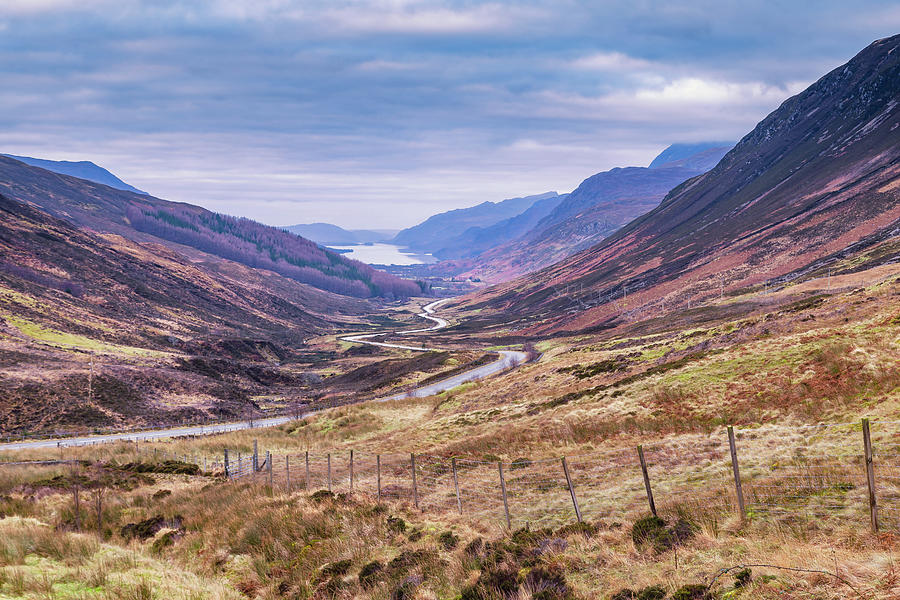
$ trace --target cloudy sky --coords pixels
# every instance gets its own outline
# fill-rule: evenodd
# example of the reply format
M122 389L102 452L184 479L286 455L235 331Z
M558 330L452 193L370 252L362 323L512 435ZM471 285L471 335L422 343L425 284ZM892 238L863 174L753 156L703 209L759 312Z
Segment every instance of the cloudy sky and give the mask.
M664 146L676 141L737 140L781 102L880 37L900 32L900 7L896 2L821 0L814 3L716 0L691 2L534 0L481 2L437 0L1 0L0 17L0 152L54 159L92 159L134 185L163 198L184 201L278 225L326 220L347 227L403 228L441 210L549 190L570 191L586 176L615 166L646 165Z

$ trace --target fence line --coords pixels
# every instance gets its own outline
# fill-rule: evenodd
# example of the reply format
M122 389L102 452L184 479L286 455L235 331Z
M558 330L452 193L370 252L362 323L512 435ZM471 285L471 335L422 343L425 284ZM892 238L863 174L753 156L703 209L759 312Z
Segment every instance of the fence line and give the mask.
M637 448L606 450L563 457L503 461L421 454L379 454L347 450L330 453L280 455L272 459L274 487L286 488L290 474L292 491L327 489L337 494L358 494L385 501L405 503L430 514L459 514L472 519L498 522L509 527L573 522L581 520L619 522L626 517L654 511L666 516L693 509L726 517L779 520L813 519L838 521L860 528L900 530L900 422L863 420L859 422L788 426L751 426L725 429L702 438L660 440ZM254 475L249 460L238 464L222 461L228 480L243 480ZM309 478L302 473L308 463Z

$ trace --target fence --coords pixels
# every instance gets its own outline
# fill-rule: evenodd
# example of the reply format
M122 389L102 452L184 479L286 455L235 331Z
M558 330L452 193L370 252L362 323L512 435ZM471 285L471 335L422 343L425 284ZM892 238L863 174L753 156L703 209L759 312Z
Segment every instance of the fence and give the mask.
M503 461L415 454L379 454L351 451L317 454L307 452L234 458L227 450L222 464L229 480L254 479L288 491L317 490L366 495L381 501L405 502L424 512L497 522L511 529L526 524L552 525L585 520L611 523L648 512L665 516L685 512L718 518L763 519L797 523L813 520L876 530L900 528L900 421L859 422L788 427L773 425L721 429L710 434L692 434L631 448L536 460L525 458Z

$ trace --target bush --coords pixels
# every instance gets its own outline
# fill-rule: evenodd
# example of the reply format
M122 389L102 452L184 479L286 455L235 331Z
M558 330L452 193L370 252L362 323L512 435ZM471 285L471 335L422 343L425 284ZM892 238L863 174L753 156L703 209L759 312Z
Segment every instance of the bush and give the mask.
M167 497L172 495L171 490L165 489L160 489L152 495L152 500L160 500Z
M688 584L678 589L672 596L672 600L706 600L711 598L707 590L707 586L700 584Z
M438 542L444 549L448 551L452 550L457 547L459 541L459 537L454 534L450 531L446 531L441 533L438 537Z
M319 490L310 495L310 499L315 502L322 502L326 500L330 500L334 499L334 495L331 491L325 490Z
M510 470L521 469L530 466L533 462L528 458L522 457L514 460L510 465Z
M406 531L407 525L404 519L397 517L391 515L387 517L386 521L388 529L393 532L398 533L402 533Z
M163 516L158 515L145 520L135 523L128 524L122 527L119 534L124 538L129 539L136 538L141 540L145 540L156 535L161 530L167 527L176 530L181 530L183 520L179 515L170 520L166 520Z
M745 568L735 573L735 580L734 587L739 588L744 587L750 583L752 575L752 572L750 568Z
M638 591L635 597L638 600L663 600L666 596L666 590L661 586L650 586L642 589L643 590Z
M672 527L667 528L664 520L656 516L650 516L637 520L632 527L632 540L638 548L650 545L656 553L663 553L688 540L695 534L696 526L684 519L679 519Z
M324 565L320 570L320 574L322 578L342 577L347 573L352 565L352 561L348 559L345 559Z
M597 533L599 529L598 525L587 522L575 522L563 526L556 530L556 536L565 537L571 535L580 534L586 537L591 537Z
M640 519L633 524L632 529L632 539L635 545L640 547L659 536L665 529L666 524L664 520L655 515L651 515Z
M374 586L377 582L381 572L384 570L384 564L376 560L370 562L363 566L359 573L358 578L360 586L364 588L369 588Z

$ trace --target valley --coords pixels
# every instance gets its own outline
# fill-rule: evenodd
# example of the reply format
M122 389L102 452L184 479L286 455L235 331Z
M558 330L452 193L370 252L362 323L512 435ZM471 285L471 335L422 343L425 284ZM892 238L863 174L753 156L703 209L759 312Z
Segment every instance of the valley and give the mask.
M876 40L808 85L720 87L691 78L633 96L639 119L654 119L663 103L704 95L701 112L718 118L754 94L780 98L735 144L713 127L688 132L682 143L646 144L657 156L645 166L593 167L573 190L487 200L471 181L460 182L458 205L404 229L380 229L397 205L420 215L458 174L451 163L428 163L431 145L468 138L446 125L418 139L392 126L383 159L416 154L419 177L362 159L377 152L354 120L323 118L303 141L323 156L285 170L264 171L278 152L258 151L260 179L227 161L203 182L227 198L250 180L267 180L240 200L280 226L149 195L93 163L0 155L0 599L55 600L336 600L892 600L900 597L896 555L900 547L900 34ZM594 107L598 129L608 121L629 124L623 108L577 100L585 81L652 86L654 61L610 53L551 63L555 78L575 69L566 94L535 93L544 100ZM423 47L461 26L472 36L494 13L454 21L449 10L378 21L385 38L418 26ZM542 145L517 131L498 153L522 158L522 181L509 181L509 197L534 184L524 172L582 145L587 134ZM536 135L551 112L515 116L533 81L513 81L488 116ZM344 70L361 78L419 79L422 65L373 60L340 69L332 51L327 88L339 87ZM336 25L324 18L316 35L337 36L350 48L363 18ZM412 130L426 123L385 87L366 98L388 97ZM329 246L407 258L382 268ZM354 154L330 161L327 132L353 140ZM331 201L344 208L342 227L318 221ZM466 86L466 94L487 94L493 71ZM313 81L310 57L298 52L291 66ZM323 198L287 201L297 189L315 189ZM394 190L376 188L384 180L401 181Z

